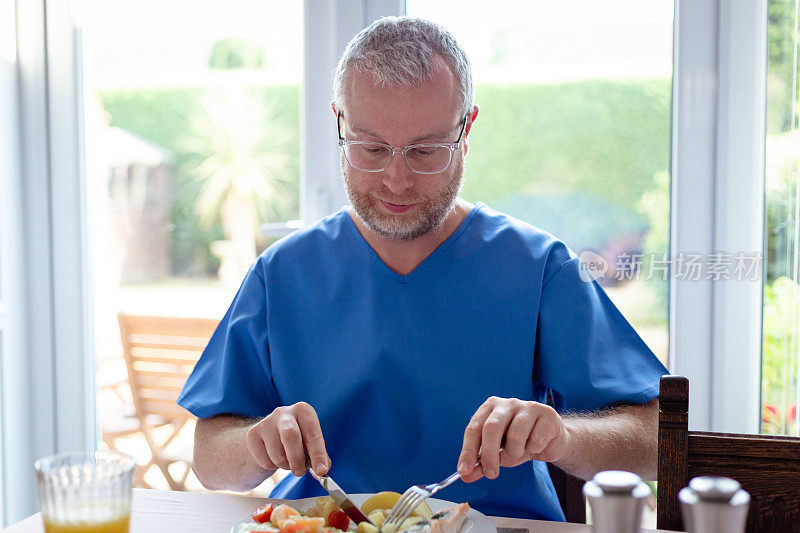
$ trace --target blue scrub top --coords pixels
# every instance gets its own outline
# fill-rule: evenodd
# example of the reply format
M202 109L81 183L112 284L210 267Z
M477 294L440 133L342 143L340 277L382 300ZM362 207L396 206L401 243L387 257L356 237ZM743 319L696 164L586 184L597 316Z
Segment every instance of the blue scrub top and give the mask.
M411 484L439 481L455 471L466 425L478 407L491 395L544 402L550 389L560 412L594 410L616 402L644 403L658 396L659 376L667 372L596 283L581 280L578 260L560 240L530 225L494 211L479 202L451 236L407 276L390 270L359 233L349 215L343 210L274 244L257 259L182 391L178 403L200 418L226 413L262 418L279 406L305 401L316 409L332 464L331 475L348 492L404 491ZM440 493L443 499L467 503L485 514L554 520L564 519L544 462L532 461L514 468L502 468L498 479L454 484ZM289 475L273 490L272 497L299 498L325 494L309 474L299 478Z

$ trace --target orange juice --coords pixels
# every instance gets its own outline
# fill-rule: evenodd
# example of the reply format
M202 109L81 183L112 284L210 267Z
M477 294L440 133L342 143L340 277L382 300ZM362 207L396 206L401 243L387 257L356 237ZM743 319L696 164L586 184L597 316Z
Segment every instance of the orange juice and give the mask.
M84 520L73 522L55 522L44 518L44 524L46 533L128 533L129 529L130 515L126 515L115 518L95 520Z

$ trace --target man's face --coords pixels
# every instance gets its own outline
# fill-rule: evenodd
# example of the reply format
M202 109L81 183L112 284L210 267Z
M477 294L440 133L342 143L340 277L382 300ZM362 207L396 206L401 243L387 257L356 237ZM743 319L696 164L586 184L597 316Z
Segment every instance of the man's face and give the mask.
M463 119L460 110L456 79L443 62L442 68L423 84L413 87L376 87L371 74L354 73L348 82L342 132L347 140L375 141L399 147L426 142L452 142L457 139ZM364 172L351 167L342 155L342 167L346 191L356 213L372 231L386 238L409 240L419 237L438 227L453 208L463 178L463 156L466 152L466 131L460 148L454 152L450 166L440 174L416 174L407 166L401 153L395 154L387 168L380 172Z

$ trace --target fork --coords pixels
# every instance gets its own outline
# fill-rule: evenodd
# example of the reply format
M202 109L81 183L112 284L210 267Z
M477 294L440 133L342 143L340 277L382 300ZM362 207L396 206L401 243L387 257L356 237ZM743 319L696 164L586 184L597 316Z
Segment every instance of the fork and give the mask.
M386 528L390 531L396 530L421 503L442 489L450 485L460 478L460 474L456 472L440 482L427 485L413 485L405 491L392 508L391 512L383 523L382 528Z

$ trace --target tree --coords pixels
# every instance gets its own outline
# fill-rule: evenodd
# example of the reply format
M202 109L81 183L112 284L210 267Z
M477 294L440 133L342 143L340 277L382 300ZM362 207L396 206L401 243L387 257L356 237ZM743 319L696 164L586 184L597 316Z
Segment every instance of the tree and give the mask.
M800 44L795 38L798 20L797 5L795 0L768 0L768 51L769 71L768 96L769 100L768 111L768 132L773 133L778 133L790 130L797 117L792 115L792 103L798 99L797 87L793 85L793 71L798 67L794 63L800 55Z
M246 39L231 37L214 42L209 60L209 68L222 70L241 69L259 69L265 66L265 57L264 50L259 46L252 43Z
M290 198L287 148L290 139L276 104L256 95L247 88L234 88L209 93L194 110L191 120L191 135L183 145L189 154L188 171L203 183L195 208L202 222L208 224L217 217L221 219L225 241L212 245L212 251L221 258L220 278L237 283L255 258L257 228L263 217L259 212L278 211L278 205Z

